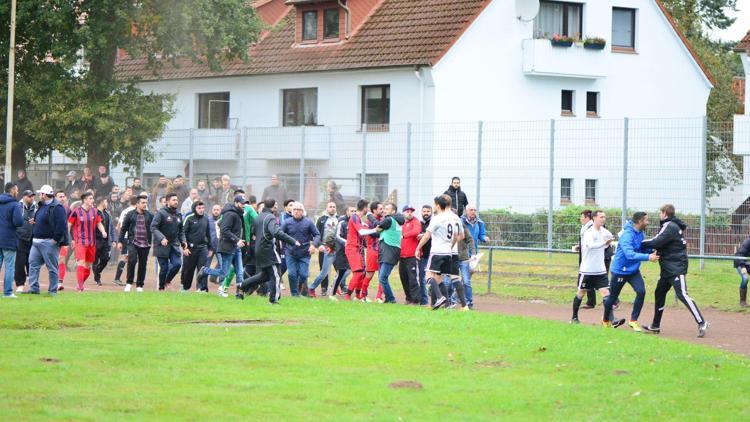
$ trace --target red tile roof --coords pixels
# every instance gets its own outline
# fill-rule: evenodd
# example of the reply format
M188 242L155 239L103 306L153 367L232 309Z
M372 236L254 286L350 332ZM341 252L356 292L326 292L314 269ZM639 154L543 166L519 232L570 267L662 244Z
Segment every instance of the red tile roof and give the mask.
M734 51L739 52L748 52L750 49L750 31L747 32L747 33L740 42L735 47Z
M358 69L380 67L434 65L491 0L383 0L382 4L378 7L350 40L332 45L294 46L294 9L290 9L277 28L271 31L251 50L249 62L237 61L225 64L220 72L211 72L206 65L185 60L175 67L166 62L157 75L147 68L145 59L121 59L117 67L117 74L121 79L138 78L145 80L203 78L210 77Z

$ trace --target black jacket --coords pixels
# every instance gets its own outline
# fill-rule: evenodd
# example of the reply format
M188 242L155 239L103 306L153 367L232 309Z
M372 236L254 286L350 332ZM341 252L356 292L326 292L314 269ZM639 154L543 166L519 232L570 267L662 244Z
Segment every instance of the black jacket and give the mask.
M467 195L460 189L454 189L452 185L443 193L451 197L452 202L451 204L451 208L454 209L459 217L462 216L465 208L468 204Z
M207 248L212 251L211 236L210 232L211 226L206 215L199 215L195 213L195 205L192 206L193 212L189 214L184 218L181 242L187 245L191 250L194 249Z
M230 254L234 253L237 247L237 242L243 238L242 234L243 226L243 210L239 209L232 203L228 203L223 207L219 223L220 239L219 237L217 253Z
M115 224L114 219L111 214L107 210L101 211L97 209L97 212L100 216L102 220L102 224L107 232L107 239L103 238L101 232L98 230L95 231L96 241L97 245L104 243L111 244L115 241Z
M127 213L122 223L119 236L118 242L123 244L132 243L135 238L136 223L138 214L136 210L134 210ZM144 212L147 243L151 244L152 238L151 225L154 218L152 214L147 210ZM127 241L125 238L127 233Z
M659 257L659 263L661 270L661 277L668 277L686 274L688 269L687 242L684 238L683 231L687 228L686 224L676 217L669 217L660 221L660 230L654 238L645 240L641 244L642 250L651 249L656 250Z
M735 256L746 258L750 258L750 236L744 240L737 251L736 250ZM734 268L743 267L750 267L750 263L745 259L738 259L734 261Z
M32 240L33 225L29 223L30 219L34 218L37 210L37 202L32 202L31 206L27 206L20 200L21 207L21 211L24 223L24 225L16 230L19 240L30 241Z
M276 218L270 211L264 210L255 220L253 224L253 232L255 236L255 248L256 266L258 269L276 265L281 263L281 259L276 249L276 242L280 241L294 246L296 240L282 231L281 230Z
M157 212L152 221L151 226L151 232L153 236L153 241L155 256L159 258L168 258L172 249L175 248L179 249L182 235L182 216L177 210L173 210L165 206ZM162 246L161 241L166 238L168 242L167 246Z

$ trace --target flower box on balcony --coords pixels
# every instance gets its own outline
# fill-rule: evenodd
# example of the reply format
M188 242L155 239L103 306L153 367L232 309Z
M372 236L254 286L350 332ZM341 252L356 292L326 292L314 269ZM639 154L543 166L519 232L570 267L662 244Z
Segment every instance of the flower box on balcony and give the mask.
M590 38L586 38L583 44L584 48L594 50L603 50L606 45L606 41L602 38L594 37Z
M550 39L550 42L552 46L561 47L571 47L575 39L571 37L567 36L563 36L556 34Z

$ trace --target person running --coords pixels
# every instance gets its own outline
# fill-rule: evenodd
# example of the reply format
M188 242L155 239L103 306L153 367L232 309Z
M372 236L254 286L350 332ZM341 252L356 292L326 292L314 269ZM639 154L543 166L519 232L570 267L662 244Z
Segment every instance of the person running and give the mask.
M733 264L740 277L739 298L739 306L743 308L748 308L747 299L748 271L750 267L750 262L746 259L735 259ZM742 243L735 253L735 256L743 258L750 258L750 237L747 237Z
M328 291L329 281L328 273L335 259L335 247L336 243L335 238L339 217L337 214L337 204L333 201L329 201L326 206L326 210L324 214L320 216L316 222L316 228L321 235L320 240L316 245L319 251L318 260L320 272L309 288L313 297L315 294L315 290L319 284L322 288L321 296L326 296Z
M234 196L232 203L226 204L222 210L219 226L218 244L216 253L220 255L219 261L222 266L218 269L213 269L206 266L202 266L198 274L199 279L205 276L216 276L223 279L227 277L233 265L237 275L243 275L241 248L245 246L245 241L243 237L243 210L244 206L247 201L242 194ZM227 298L228 295L222 284L218 289L219 296ZM237 279L237 297L241 297L241 292L239 291L240 279Z
M244 206L243 211L243 233L245 245L242 249L242 253L244 273L244 277L240 276L240 281L244 278L255 274L254 243L252 235L252 226L258 215L257 208L257 200L255 196L251 195ZM229 289L236 273L233 265L228 275L224 278L222 285L225 292Z
M101 274L110 260L111 252L111 244L116 241L115 234L115 226L114 219L107 209L108 203L107 198L97 198L96 209L107 234L104 238L100 232L96 232L96 247L95 260L92 268L94 276L94 280L98 286L102 286L101 279Z
M158 262L159 268L158 278L159 282L159 290L164 291L180 270L182 258L181 248L185 246L180 243L182 236L182 215L178 210L179 199L175 193L167 193L165 197L166 201L166 206L162 207L155 215L151 224L151 231L155 244L155 254Z
M604 251L613 241L613 235L603 226L607 218L603 211L597 210L592 213L592 223L589 228L584 231L581 242L581 263L579 267L579 279L576 294L573 301L573 313L570 323L579 325L578 312L587 289L594 289L600 292L604 301L608 298L609 292L606 267L604 261ZM612 323L612 327L616 327L624 323L624 319Z
M385 296L384 303L397 303L396 299L390 286L388 279L392 271L398 263L401 254L402 232L402 227L405 222L404 216L397 213L397 208L395 204L391 203L386 203L384 207L385 217L378 224L376 229L380 235L379 246L379 255L378 259L379 263L379 282Z
M257 289L262 283L269 283L269 303L278 304L281 295L280 288L280 277L279 267L282 262L275 245L280 241L288 245L302 246L300 242L283 232L279 226L275 215L278 210L277 202L273 197L264 201L264 207L262 212L255 221L253 225L253 231L255 238L255 251L257 274L242 281L239 287L238 298L243 299L245 293Z
M124 292L130 292L135 279L137 292L143 292L148 260L152 239L151 225L154 217L148 210L148 199L146 195L142 195L137 197L134 210L126 214L123 220L120 232L117 247L121 252L123 248L127 248L127 263L126 284L124 288ZM138 264L137 277L135 273L136 263Z
M443 284L443 275L452 277L452 283L462 302L462 310L468 310L465 301L463 286L459 278L458 257L453 255L457 250L456 243L463 238L463 226L458 216L451 211L451 198L447 195L442 195L434 198L435 212L425 233L417 246L415 254L417 259L422 259L422 248L428 240L432 240L431 251L427 263L426 278L432 294L435 299L432 304L432 309L437 310L448 301L445 287L439 288Z
M347 207L344 216L340 217L337 224L335 240L336 240L334 265L337 275L333 286L332 293L328 298L334 301L337 301L336 295L340 294L347 291L346 282L346 277L351 273L348 261L346 255L346 241L348 230L348 223L352 215L356 213L356 207Z
M370 235L365 238L367 246L365 256L366 270L365 277L362 283L361 290L364 301L369 302L368 289L370 283L375 273L379 268L379 241L377 232L375 229L379 223L383 218L384 208L382 203L378 201L374 201L370 206L370 212L366 217L366 228L372 231ZM376 300L382 300L382 286L378 283L378 291L376 295Z
M347 232L345 252L349 265L351 271L353 275L347 289L346 300L351 300L353 293L356 299L362 299L362 287L365 276L365 255L366 241L364 238L367 229L363 221L363 217L367 211L369 203L366 199L360 199L357 203L356 211L349 219L347 227Z
M127 243L130 239L126 238L122 247L118 248L119 255L114 278L113 283L118 286L122 286L121 278L128 261L128 253L129 249ZM122 226L125 219L130 212L134 211L140 199L139 196L132 196L129 201L129 206L123 210L118 220L117 231L121 236L123 232ZM147 199L146 195L143 196Z
M16 198L18 195L18 187L14 182L9 182L4 184L4 192L0 197L0 266L4 266L4 281L3 298L18 298L14 293L13 287L15 279L15 263L18 246L18 237L17 230L25 224L21 210L21 206Z
M584 232L593 225L592 218L592 211L587 209L582 211L580 214L579 219L581 226L579 234L579 242L572 249L578 253L579 267L582 259L581 248L581 244ZM592 289L586 290L587 299L586 303L581 306L581 309L593 309L596 305L596 292ZM581 274L579 272L577 280L580 279ZM605 253L605 260L606 258L606 251Z
M211 242L210 226L208 219L205 215L206 208L204 203L198 198L191 206L191 211L184 219L181 234L181 242L183 245L183 265L181 275L181 292L187 292L191 291L194 276L197 270L205 266L209 255L213 253ZM208 292L207 278L202 277L197 279L196 288L198 292Z
M641 261L648 261L655 262L659 259L656 253L643 249L641 245L644 237L643 231L648 227L649 222L647 214L643 212L635 212L631 221L627 221L624 228L620 233L618 245L611 270L610 295L604 303L603 325L608 328L613 326L611 313L613 306L616 302L625 283L629 283L635 292L636 296L628 325L636 332L642 331L638 321L645 297L645 286L644 281L639 270Z
M311 254L316 251L315 243L319 241L321 235L311 220L304 216L305 212L302 202L294 202L292 208L293 214L293 218L287 218L281 225L281 230L296 240L300 244L294 246L287 244L285 247L285 252L290 290L292 296L307 295L307 281L309 274L309 269Z
M666 301L666 296L670 289L674 288L676 297L688 308L698 325L698 337L704 337L710 325L703 317L693 299L687 293L686 276L688 268L687 242L682 234L687 227L685 223L675 216L675 207L671 204L665 204L660 209L660 230L654 238L642 241L641 248L656 250L659 256L660 272L660 277L655 290L655 310L652 325L642 327L647 331L656 334L660 333L660 325Z
M399 259L399 276L405 296L406 303L417 305L421 304L421 298L419 281L418 266L415 254L422 228L421 222L414 216L415 208L409 205L402 207L402 213L405 220L402 226L402 232L401 251Z
M31 250L34 216L37 210L37 205L35 201L35 193L32 191L25 191L22 195L22 199L19 201L24 224L17 229L18 239L18 248L16 258L14 275L16 287L16 293L22 293L27 280L29 265L29 255Z
M106 239L109 234L102 223L102 219L94 205L94 200L92 192L85 192L81 197L81 206L74 211L72 211L68 221L69 228L73 234L73 238L75 242L75 254L77 269L77 291L84 292L84 284L90 275L92 266L95 260L96 254L96 236L95 229L100 232L102 238Z

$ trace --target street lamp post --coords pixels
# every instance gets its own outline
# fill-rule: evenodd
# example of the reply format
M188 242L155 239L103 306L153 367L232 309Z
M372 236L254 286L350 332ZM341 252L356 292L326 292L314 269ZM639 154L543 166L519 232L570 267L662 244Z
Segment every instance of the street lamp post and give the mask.
M11 173L12 160L11 162L12 150L13 116L15 79L15 52L16 48L15 43L16 7L16 0L11 0L10 28L10 43L9 58L8 81L7 116L6 132L5 158L5 181L8 182L12 179Z

